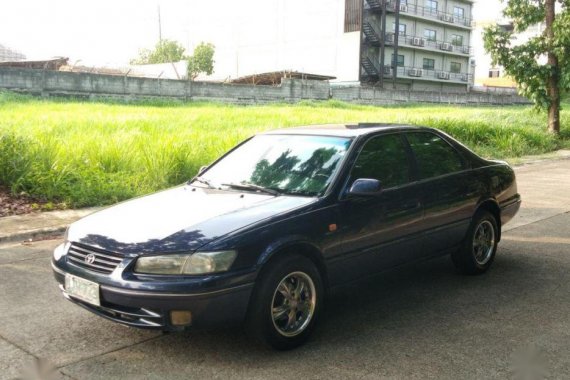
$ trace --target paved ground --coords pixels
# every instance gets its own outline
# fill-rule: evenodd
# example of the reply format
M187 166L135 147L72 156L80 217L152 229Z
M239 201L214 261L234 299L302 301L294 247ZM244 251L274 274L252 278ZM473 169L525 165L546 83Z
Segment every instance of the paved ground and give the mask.
M77 210L65 210L46 212L36 212L28 214L5 217L0 217L0 244L6 244L10 242L18 242L43 239L47 237L60 236L64 233L68 225L78 219L98 210L98 208L85 208Z
M493 269L482 277L465 277L456 275L449 260L445 258L406 267L360 284L344 288L331 299L323 326L306 346L291 352L275 352L251 345L239 331L192 332L166 335L126 328L96 317L64 300L52 280L49 259L56 242L47 241L24 245L3 246L0 251L0 378L9 379L20 375L23 367L31 368L35 358L41 358L57 368L57 377L74 379L147 378L173 379L182 378L241 378L245 379L322 378L404 379L515 378L517 371L537 370L553 379L570 378L570 212L570 160L523 166L517 170L520 191L524 198L524 207L505 233Z

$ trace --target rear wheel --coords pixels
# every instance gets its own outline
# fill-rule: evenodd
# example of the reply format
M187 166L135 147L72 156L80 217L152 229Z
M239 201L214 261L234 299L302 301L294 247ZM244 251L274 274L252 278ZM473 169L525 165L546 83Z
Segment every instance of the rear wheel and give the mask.
M498 225L494 216L488 211L483 210L477 212L474 217L461 248L451 256L456 267L461 273L473 275L484 273L491 265L495 257L498 241Z
M247 332L259 341L276 349L285 350L294 348L302 344L307 340L314 329L323 306L323 283L319 272L311 260L301 255L292 255L275 259L261 274L253 295L246 323Z

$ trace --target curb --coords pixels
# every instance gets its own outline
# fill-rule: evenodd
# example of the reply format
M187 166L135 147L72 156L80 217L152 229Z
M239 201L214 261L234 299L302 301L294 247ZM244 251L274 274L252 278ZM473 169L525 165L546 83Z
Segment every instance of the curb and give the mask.
M521 161L509 165L513 166L511 167L518 168L538 164L544 163L553 162L570 159L570 150L559 150L555 151L554 155L537 156L533 156L521 157Z
M65 232L69 225L76 221L101 209L95 207L82 209L58 211L53 211L28 215L21 215L9 216L5 218L0 218L0 245L28 242L60 238Z
M11 243L22 243L28 241L32 241L43 240L50 237L57 238L61 237L65 232L68 226L66 225L62 225L58 226L54 226L50 227L31 230L5 235L0 235L0 245Z

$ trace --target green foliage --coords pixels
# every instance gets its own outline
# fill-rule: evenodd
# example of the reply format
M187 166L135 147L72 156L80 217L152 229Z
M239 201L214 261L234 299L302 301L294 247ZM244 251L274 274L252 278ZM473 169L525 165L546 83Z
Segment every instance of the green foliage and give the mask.
M192 56L188 57L188 78L194 80L200 73L204 73L207 75L212 75L214 68L214 60L215 48L213 44L201 42L195 49Z
M490 53L494 64L498 64L504 67L507 74L518 83L520 93L532 100L539 109L546 109L552 104L548 92L548 80L553 75L557 75L559 79L559 86L561 90L570 89L570 13L569 2L558 0L561 5L561 11L557 13L553 29L554 37L553 42L544 34L530 39L524 43L517 43L514 33L524 31L529 27L545 20L545 2L533 0L508 0L504 14L513 21L514 32L504 30L496 25L484 29L484 46L486 51ZM540 61L550 52L554 53L560 62L557 68Z
M174 101L146 101L127 103L116 101L83 102L62 99L46 100L0 92L0 182L16 192L24 191L33 196L57 203L64 202L71 207L109 204L179 184L195 175L200 167L211 162L243 139L263 130L310 124L379 121L423 125L442 129L484 156L502 158L545 153L561 147L570 147L570 123L563 122L560 141L541 128L546 116L533 112L531 107L498 108L415 105L378 107L348 104L336 101L304 103L300 105L237 106L214 103L185 103Z
M184 53L185 49L178 42L166 39L162 39L156 44L153 50L145 49L141 49L138 57L129 62L134 65L155 64L177 62L185 59Z

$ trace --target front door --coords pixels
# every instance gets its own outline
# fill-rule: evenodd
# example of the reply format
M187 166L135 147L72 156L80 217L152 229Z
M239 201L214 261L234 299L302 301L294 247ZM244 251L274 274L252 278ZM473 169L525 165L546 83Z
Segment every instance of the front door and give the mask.
M332 259L329 267L331 278L337 279L341 282L347 281L389 268L412 259L417 254L422 216L421 196L413 179L410 152L401 135L396 133L372 137L363 146L350 173L347 190L356 179L368 178L380 180L383 190L377 195L359 196L344 194L340 202L340 221L338 225L338 232L343 238L343 253Z

